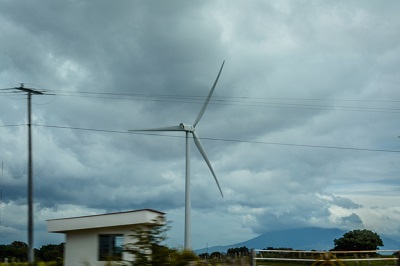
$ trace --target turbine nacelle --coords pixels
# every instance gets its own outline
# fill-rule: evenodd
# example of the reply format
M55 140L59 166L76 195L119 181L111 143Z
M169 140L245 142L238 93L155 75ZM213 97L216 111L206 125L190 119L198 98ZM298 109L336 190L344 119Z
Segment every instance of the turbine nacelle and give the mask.
M182 131L191 132L191 133L194 132L195 128L194 126L185 124L184 123L180 123L179 127Z

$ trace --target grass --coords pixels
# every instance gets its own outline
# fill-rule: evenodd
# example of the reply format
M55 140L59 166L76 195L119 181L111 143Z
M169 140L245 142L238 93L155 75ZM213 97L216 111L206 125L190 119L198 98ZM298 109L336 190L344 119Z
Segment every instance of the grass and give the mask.
M295 266L316 265L314 266L323 265L335 265L356 266L394 266L398 265L396 260L380 260L378 261L346 261L342 262L328 261L322 261L318 263L314 264L312 262L290 261L257 261L255 266Z
M333 261L323 261L316 263L308 261L270 261L256 260L255 266L300 266L313 265L317 266L322 265L332 266L336 265L355 266L396 266L398 262L397 260L387 260L365 261L344 261L340 263ZM204 261L199 264L195 264L193 265L222 266L230 266L235 265L246 266L250 266L250 259L248 258L227 259L223 260L214 260L212 259L207 262ZM1 263L0 261L0 266L29 266L29 264L25 262L17 262ZM52 261L54 262L38 262L33 265L35 266L54 266L63 265L58 262ZM379 256L379 258L395 258L395 256ZM352 257L346 256L350 259L354 259L356 257ZM365 257L358 257L361 259L365 259Z
M397 265L395 261L375 261L369 262L366 261L362 262L349 262L343 263L344 265L349 266L393 266ZM255 265L260 266L300 266L311 265L313 264L301 262L274 262L269 262L267 263L258 263ZM325 263L324 265L338 265L340 264L334 264L334 262L331 263L333 264ZM318 264L316 265L323 265L322 263Z
M7 262L9 263L0 262L0 266L29 266L29 263L27 262ZM52 261L54 262L37 262L32 265L37 266L53 266L64 265L61 263L60 265L60 262Z

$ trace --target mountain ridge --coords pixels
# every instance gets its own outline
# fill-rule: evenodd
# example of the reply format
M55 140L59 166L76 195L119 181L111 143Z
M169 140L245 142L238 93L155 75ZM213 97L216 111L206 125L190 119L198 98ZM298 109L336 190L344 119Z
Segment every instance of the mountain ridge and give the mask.
M226 253L229 248L233 248L245 246L250 249L263 249L271 247L276 248L291 248L295 250L331 250L334 246L334 239L337 239L343 236L347 231L335 228L325 229L327 228L309 227L292 229L273 231L262 234L249 240L230 245L222 246L223 245L198 249L194 251L198 254L208 252L208 253L217 252ZM381 238L385 246L380 248L382 250L400 250L400 242L382 236Z

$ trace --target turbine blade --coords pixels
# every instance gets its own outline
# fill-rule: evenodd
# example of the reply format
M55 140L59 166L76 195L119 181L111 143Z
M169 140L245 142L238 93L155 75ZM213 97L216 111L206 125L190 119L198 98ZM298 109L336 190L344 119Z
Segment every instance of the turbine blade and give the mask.
M195 127L202 117L213 93L219 78L225 62L225 60L224 60L218 74L216 79L207 97L205 102L204 102L203 106L198 115L193 125Z
M224 197L223 194L222 190L219 184L218 180L212 167L210 162L207 157L203 147L197 134L193 131L193 138L196 146L206 162L216 182L222 197Z
M162 127L158 128L144 129L133 130L129 130L127 131L132 132L149 131L183 131L182 127L178 126L173 126L169 127Z

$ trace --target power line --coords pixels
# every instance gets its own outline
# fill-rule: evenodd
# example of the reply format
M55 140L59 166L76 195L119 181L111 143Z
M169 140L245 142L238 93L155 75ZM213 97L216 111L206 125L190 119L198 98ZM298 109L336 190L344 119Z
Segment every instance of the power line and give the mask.
M25 126L28 124L16 124L12 125L0 125L0 127L14 127Z
M215 96L215 98L238 99L251 99L274 100L289 100L312 101L333 101L356 102L390 102L399 103L400 100L380 100L372 99L374 100L364 99L338 99L316 98L304 98L282 97L260 97L238 96ZM127 96L155 97L170 98L198 98L202 100L207 97L205 96L184 95L170 94L160 94L138 93L115 93L105 92L83 91L79 91L57 90L46 90L51 91L55 93L60 92L79 94L85 94L104 95Z
M297 147L320 148L330 149L351 150L360 151L381 152L400 153L400 150L377 149L365 148L348 147L332 146L322 145L300 144L288 143L276 142L254 141L247 140L227 139L215 138L203 137L204 140L221 141L229 142L244 143L258 144L271 145L290 146ZM169 137L176 138L182 138L184 137L164 134L147 133L131 132L116 130L97 129L91 128L73 127L65 126L47 125L35 124L31 124L34 126L52 128L77 130L84 131L103 132L107 133L130 134L142 135L157 136ZM0 127L15 126L23 126L26 124L21 124L19 125L4 125L0 126Z
M308 102L312 101L345 102L376 103L400 103L400 100L380 100L346 99L334 99L312 98L296 98L274 97L256 97L258 98L243 96L232 97L228 96L217 96L211 100L210 104L219 105L230 105L256 107L271 108L309 109L365 112L388 113L400 113L400 108L376 107L350 106L319 104L312 104L293 102L294 101ZM50 95L68 97L93 98L115 100L145 101L158 102L188 103L201 104L206 96L180 95L156 94L134 93L112 93L108 92L74 91L49 90L55 93L49 94ZM290 101L288 102L273 102L277 100L284 101Z
M203 101L206 96L190 95L166 94L135 93L119 93L105 92L83 91L61 90L46 90L46 95L66 96L75 97L87 97L113 99L128 99L122 97L136 97L153 98L176 99L195 99ZM238 96L215 96L216 99L224 100L263 100L306 101L314 101L355 102L378 103L400 103L400 100L387 100L365 99L339 99L317 98L307 98L285 97L260 97ZM6 88L4 89L0 89L0 95L9 94L15 94L14 88ZM50 94L48 92L54 92Z
M245 143L256 144L269 145L290 146L294 147L317 148L327 149L348 150L356 151L377 152L400 153L400 150L377 149L367 148L347 147L333 146L321 145L299 144L292 143L274 142L257 141L243 140L232 139L212 138L203 137L202 140L221 141L228 142ZM177 138L183 138L185 137L164 134L148 133L136 132L132 132L116 130L97 129L91 128L73 127L63 126L49 125L33 124L34 126L43 127L63 129L79 130L84 131L103 132L107 133L130 134L140 135L159 136Z

